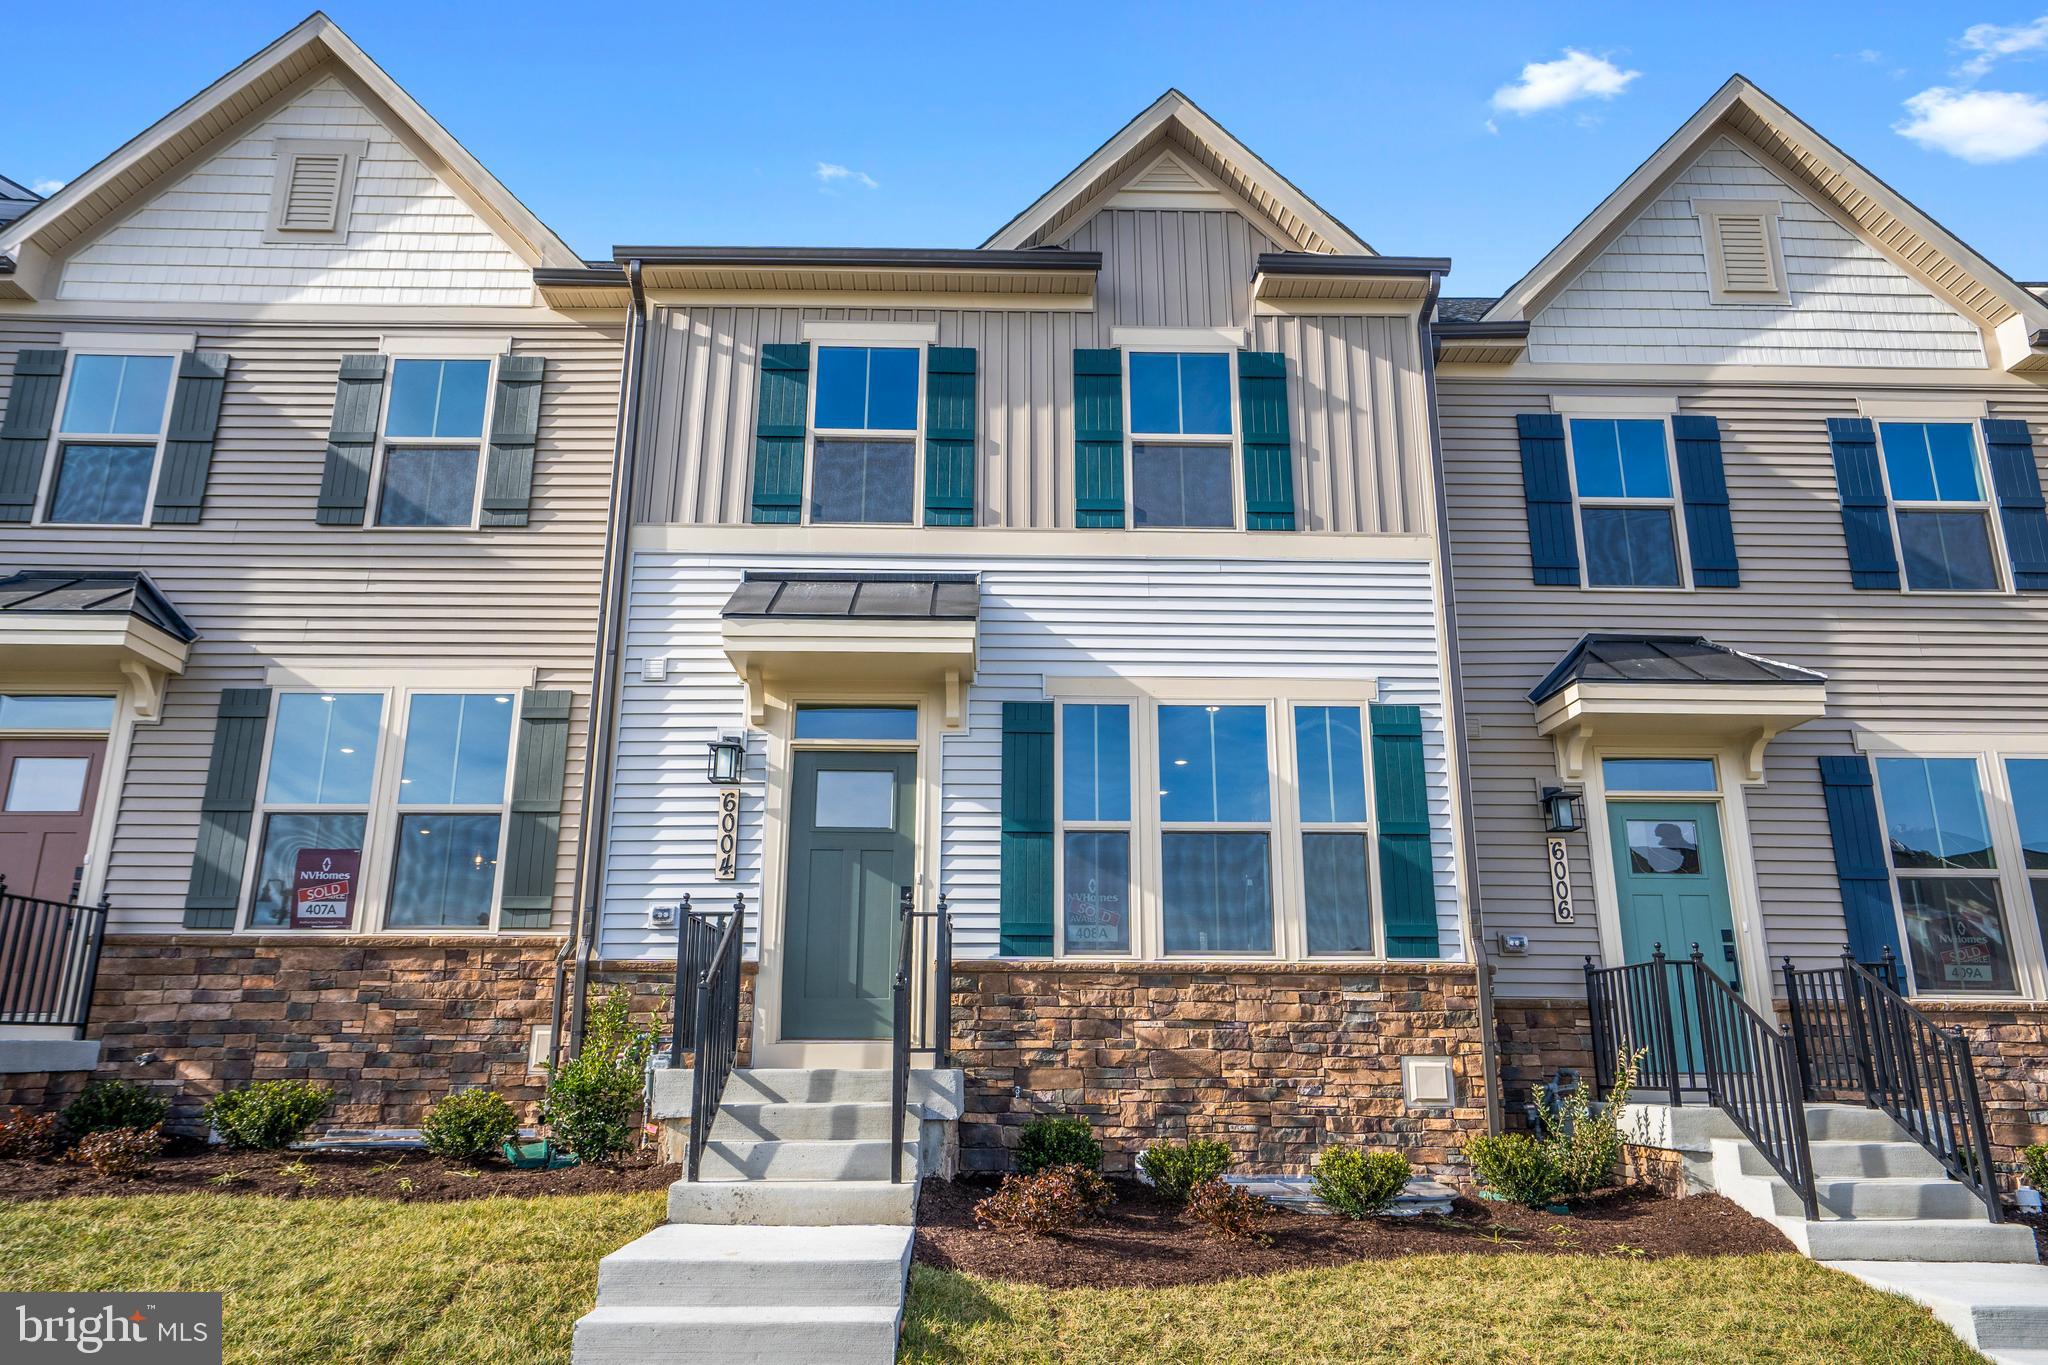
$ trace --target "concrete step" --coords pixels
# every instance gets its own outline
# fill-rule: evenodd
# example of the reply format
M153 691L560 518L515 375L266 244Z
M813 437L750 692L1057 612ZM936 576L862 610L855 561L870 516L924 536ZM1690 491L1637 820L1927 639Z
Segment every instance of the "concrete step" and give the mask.
M1873 1220L1943 1220L1972 1221L1989 1226L1985 1205L1965 1187L1944 1177L1867 1177L1823 1179L1816 1181L1816 1195L1822 1218ZM1784 1180L1770 1177L1774 1212L1783 1215L1803 1216L1803 1202Z
M736 1069L728 1079L722 1098L725 1103L786 1103L809 1104L847 1102L887 1103L891 1097L891 1075L884 1069L781 1068Z
M871 1181L676 1181L669 1190L669 1221L674 1224L807 1227L859 1225L912 1226L918 1186L913 1167L907 1167L905 1182Z
M885 1365L895 1359L899 1307L823 1307L777 1308L729 1307L597 1307L574 1325L573 1365L662 1365L704 1361L709 1365L735 1365L739 1362L800 1362L804 1365Z
M1960 1263L1910 1266L1872 1261L1836 1262L1834 1267L1887 1292L1900 1294L1926 1306L1964 1341L2000 1361L2019 1361L2035 1353L2048 1357L2048 1267L2005 1263Z
M1815 1223L1796 1216L1775 1216L1770 1219L1801 1250L1817 1261L1962 1262L2033 1264L2037 1261L2032 1229L2018 1224L1991 1225L1988 1221L1900 1219L1825 1219Z
M1917 1144L1909 1142L1849 1140L1809 1140L1809 1151L1816 1176L1822 1179L1833 1177L1896 1177L1947 1178L1939 1162ZM1773 1172L1760 1151L1745 1143L1741 1153L1741 1168L1744 1174L1767 1177Z
M820 1227L744 1226L668 1223L601 1259L596 1302L603 1307L710 1307L743 1303L769 1307L893 1307L899 1303L908 1271L913 1232L908 1226L857 1225Z
M891 1106L885 1102L786 1103L728 1102L722 1106L710 1133L714 1141L775 1140L786 1141L814 1141L889 1140L891 1124ZM906 1124L906 1133L915 1136L916 1120Z
M1911 1141L1903 1129L1881 1110L1859 1105L1831 1103L1806 1106L1808 1140L1885 1141Z
M890 1174L890 1142L886 1140L827 1141L721 1140L715 1137L705 1144L700 1167L701 1181L888 1181ZM903 1144L903 1172L914 1177L918 1167L918 1142L908 1137Z

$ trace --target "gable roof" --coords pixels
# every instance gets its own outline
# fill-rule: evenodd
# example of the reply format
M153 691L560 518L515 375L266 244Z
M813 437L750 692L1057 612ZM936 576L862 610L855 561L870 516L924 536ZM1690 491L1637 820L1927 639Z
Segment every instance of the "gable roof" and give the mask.
M533 266L580 266L580 258L322 12L316 12L0 230L0 256L15 257L18 274L26 274L30 261L51 259L121 213L139 197L189 165L221 138L310 74L332 63L348 73L393 114L400 128L431 154L433 168L484 212L512 250Z
M1220 126L1183 93L1170 88L1067 175L983 243L984 248L1023 249L1050 243L1127 180L1149 169L1167 149L1219 180L1270 220L1302 251L1358 255L1376 254L1368 244Z
M1485 313L1486 322L1527 322L1718 136L1730 135L1761 154L1768 168L1851 225L1871 243L1962 314L1997 337L2004 367L2026 363L2031 333L2048 325L2048 302L2026 289L1739 73L1728 80L1702 107Z

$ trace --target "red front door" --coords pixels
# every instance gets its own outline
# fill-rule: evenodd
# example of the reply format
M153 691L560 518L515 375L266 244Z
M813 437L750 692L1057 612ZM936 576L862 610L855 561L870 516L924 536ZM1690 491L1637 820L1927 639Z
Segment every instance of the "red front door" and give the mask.
M104 739L74 738L0 738L0 875L11 893L62 901L78 900L105 751Z

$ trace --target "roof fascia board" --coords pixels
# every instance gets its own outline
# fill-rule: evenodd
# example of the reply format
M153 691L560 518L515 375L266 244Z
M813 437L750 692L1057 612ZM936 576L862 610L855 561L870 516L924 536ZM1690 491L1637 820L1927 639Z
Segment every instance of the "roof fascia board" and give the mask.
M748 267L778 269L941 269L951 271L1043 271L1051 273L1099 273L1102 263L1101 253L1084 251L885 248L704 247L631 245L614 248L616 262L639 260L644 266Z

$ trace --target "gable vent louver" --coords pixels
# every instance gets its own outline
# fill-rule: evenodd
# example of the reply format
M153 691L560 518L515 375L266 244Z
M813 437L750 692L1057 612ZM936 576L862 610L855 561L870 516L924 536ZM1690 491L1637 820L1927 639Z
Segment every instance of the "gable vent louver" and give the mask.
M1205 191L1208 187L1183 164L1170 155L1163 155L1131 182L1131 188L1140 190L1190 192Z
M1722 215L1717 221L1724 287L1730 292L1775 293L1779 288L1768 240L1769 220L1763 214L1751 215Z
M337 226L346 161L345 155L330 153L301 153L291 158L287 185L277 226L286 231L333 232Z

